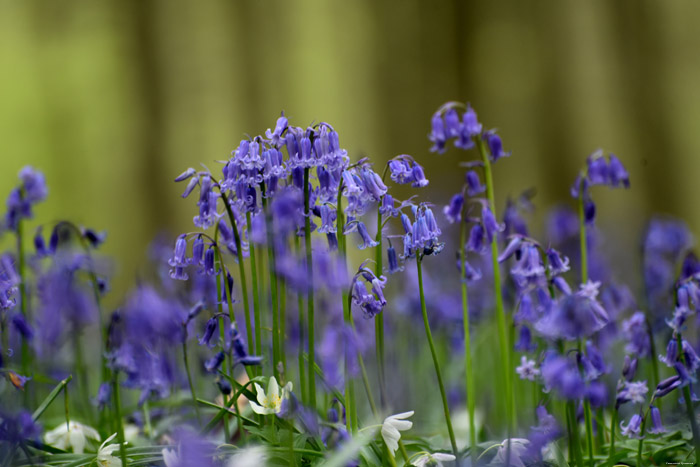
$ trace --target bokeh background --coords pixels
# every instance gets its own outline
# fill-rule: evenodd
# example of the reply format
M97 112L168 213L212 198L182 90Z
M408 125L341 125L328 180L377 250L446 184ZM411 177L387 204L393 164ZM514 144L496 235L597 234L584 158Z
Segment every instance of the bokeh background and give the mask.
M61 2L0 0L0 191L3 197L16 182L17 171L28 163L45 171L50 188L50 199L36 210L42 221L66 219L110 232L104 251L115 256L113 289L124 291L144 262L147 245L160 232L174 234L191 228L195 200L181 200L182 187L171 182L185 167L203 164L214 170L245 135L263 133L284 109L293 124L303 126L320 119L334 124L353 159L369 154L378 164L398 154L409 153L424 164L432 185L423 195L440 204L459 188L462 175L456 164L469 155L453 151L443 156L431 155L427 138L431 114L446 100L470 101L487 127L497 127L513 157L496 165L498 204L530 187L537 188L533 225L541 225L548 209L560 202L569 203L568 189L587 154L600 147L616 153L631 172L632 190L597 193L600 227L608 233L609 245L624 244L633 255L645 221L655 212L684 217L696 233L700 230L700 185L696 182L700 169L700 36L697 32L700 3L692 1L518 1L506 2L330 0L158 1L144 0L96 1L66 0Z

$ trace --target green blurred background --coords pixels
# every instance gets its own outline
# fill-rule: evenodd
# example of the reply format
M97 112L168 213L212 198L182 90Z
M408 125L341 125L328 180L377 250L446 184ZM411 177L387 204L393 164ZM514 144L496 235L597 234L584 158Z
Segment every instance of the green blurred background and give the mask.
M462 175L456 164L467 155L453 151L443 156L431 155L427 138L431 114L446 100L470 101L487 127L497 127L513 156L496 165L498 202L529 187L537 187L535 225L541 225L546 211L558 202L569 202L568 189L586 155L599 147L615 152L628 167L633 182L630 192L597 192L601 225L616 244L622 239L634 253L642 225L654 211L683 216L697 232L700 216L694 205L700 194L696 179L700 169L700 36L697 32L700 3L693 1L515 1L511 2L405 1L188 1L20 1L0 0L0 192L6 197L21 167L30 163L46 172L51 198L38 208L34 224L66 218L110 233L105 251L116 256L114 286L119 292L133 282L134 274L143 264L148 243L158 233L191 230L195 199L181 200L182 187L171 182L182 169L204 163L214 171L245 134L263 133L284 109L293 124L303 126L320 119L334 124L353 159L368 154L379 164L399 153L413 154L425 167L432 184L422 195L440 203L459 187Z

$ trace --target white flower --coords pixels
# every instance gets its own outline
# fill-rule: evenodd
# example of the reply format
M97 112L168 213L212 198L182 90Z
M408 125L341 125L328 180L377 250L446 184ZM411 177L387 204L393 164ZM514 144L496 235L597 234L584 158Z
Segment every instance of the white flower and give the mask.
M267 456L264 448L260 446L253 446L241 450L229 459L227 465L229 467L258 467L266 465Z
M170 449L164 448L161 452L165 466L168 467L177 467L179 464L179 457L176 451Z
M292 391L292 383L288 382L282 390L281 395L277 381L274 376L269 379L267 394L264 391L260 385L255 382L255 386L257 393L257 403L250 401L250 405L255 413L266 415L269 414L276 414L280 412L283 399Z
M516 372L517 372L521 379L526 379L531 381L535 381L537 376L540 374L540 370L536 366L536 362L533 360L528 360L526 356L521 356L521 365L516 368Z
M70 421L67 423L62 423L54 429L44 434L44 439L46 444L62 450L72 449L74 453L79 454L84 453L87 437L99 441L100 437L97 431L93 428L74 421Z
M122 467L122 462L120 458L113 455L112 453L120 448L120 444L111 444L107 445L108 442L115 438L117 434L115 433L104 441L98 450L96 461L97 465L101 467Z
M431 454L426 452L416 459L412 464L417 467L433 466L440 467L443 465L442 462L450 462L456 459L454 455L443 453L435 453Z
M410 411L389 416L383 422L381 430L381 434L388 449L394 454L398 448L398 442L401 437L400 431L404 431L408 430L413 426L412 422L404 419L412 417L415 411Z

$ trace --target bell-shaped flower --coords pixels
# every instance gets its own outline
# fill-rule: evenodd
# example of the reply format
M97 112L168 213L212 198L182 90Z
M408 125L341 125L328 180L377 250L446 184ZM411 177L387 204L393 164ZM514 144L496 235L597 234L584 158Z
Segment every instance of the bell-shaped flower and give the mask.
M413 426L412 422L406 419L414 415L414 411L410 411L389 416L384 421L382 425L381 432L382 437L387 447L393 455L398 448L398 443L401 437L400 432L408 430Z

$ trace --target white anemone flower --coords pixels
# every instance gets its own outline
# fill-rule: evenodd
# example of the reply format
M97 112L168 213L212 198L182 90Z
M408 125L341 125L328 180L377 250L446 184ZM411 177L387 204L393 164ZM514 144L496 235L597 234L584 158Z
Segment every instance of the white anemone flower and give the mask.
M417 458L413 463L414 466L419 467L433 466L442 467L444 462L450 462L456 459L454 455L443 453L428 453L426 452Z
M107 443L114 439L117 434L115 433L104 441L98 450L96 461L97 465L101 467L122 467L122 462L120 458L113 455L114 451L120 448L119 444L111 444L107 445Z
M258 467L266 465L267 455L265 449L260 446L253 446L241 450L235 454L228 460L227 467Z
M93 428L74 421L71 421L62 423L54 429L44 434L44 439L47 444L61 450L67 450L72 447L73 452L77 454L84 453L86 443L88 438L98 441L100 441L100 437L97 431Z
M255 383L255 387L257 392L257 403L250 401L250 405L255 413L264 415L271 414L278 414L281 410L282 402L292 390L292 383L288 382L284 387L280 394L280 390L276 379L274 376L270 378L268 385L267 394L259 384Z
M410 429L413 424L410 420L404 420L414 415L414 411L410 411L389 416L384 421L382 425L381 432L382 437L389 450L394 454L398 448L398 442L401 437L400 431L405 431Z

